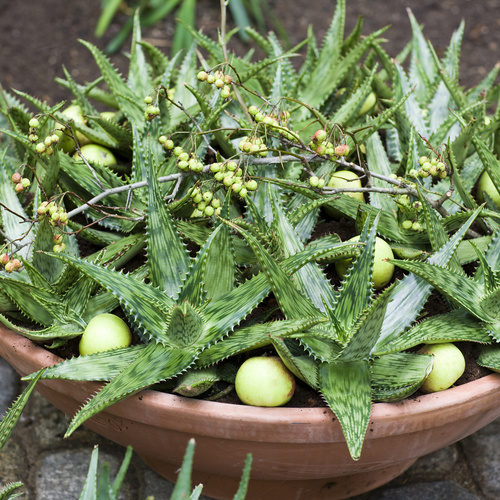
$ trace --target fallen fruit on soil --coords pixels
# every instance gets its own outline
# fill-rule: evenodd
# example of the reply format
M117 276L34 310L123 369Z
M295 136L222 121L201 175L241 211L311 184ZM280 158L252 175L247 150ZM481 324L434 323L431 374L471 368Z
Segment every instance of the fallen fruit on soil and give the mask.
M86 355L98 352L102 352L117 348L130 346L132 338L130 330L126 323L122 319L115 315L106 313L93 317L85 329L80 340L79 347L79 351L81 355Z
M374 289L380 289L387 285L391 281L394 271L394 265L391 263L386 261L385 259L393 259L394 255L390 246L382 239L377 236L375 240L374 259L372 278ZM351 259L336 261L335 266L337 274L343 279L344 278L351 263ZM359 241L359 236L355 236L347 241Z
M288 370L279 357L275 356L263 357L265 356L257 356L248 359L241 365L237 373L235 383L235 388L238 396L242 402L248 405L271 407L281 406L287 403L293 395L295 388L295 379L292 373Z
M439 344L427 344L418 351L421 354L429 354L433 355L433 366L430 373L420 388L421 392L429 393L441 391L449 388L461 377L465 370L465 359L461 351L453 343L443 343Z

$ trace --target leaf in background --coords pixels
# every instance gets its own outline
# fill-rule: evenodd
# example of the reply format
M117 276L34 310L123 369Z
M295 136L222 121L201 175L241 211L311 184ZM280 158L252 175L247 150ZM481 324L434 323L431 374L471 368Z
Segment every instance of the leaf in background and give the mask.
M82 44L87 47L92 54L101 72L104 79L113 95L119 103L122 111L138 130L144 130L145 124L144 111L142 103L143 96L138 98L128 86L107 58L98 48L86 41L81 41Z
M147 251L148 265L150 269L150 278L153 285L165 291L168 296L174 298L178 295L188 270L190 258L182 239L176 229L166 203L161 195L155 166L152 162L150 151L146 151L146 165L148 184L148 204L146 212L147 228Z

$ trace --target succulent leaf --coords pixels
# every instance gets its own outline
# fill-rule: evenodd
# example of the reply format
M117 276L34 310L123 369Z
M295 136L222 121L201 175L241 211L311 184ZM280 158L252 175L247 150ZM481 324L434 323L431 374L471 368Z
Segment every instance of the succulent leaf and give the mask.
M371 377L371 370L370 363L367 359L338 363L320 363L319 368L319 390L330 407L337 417L342 427L343 431L351 457L355 460L359 460L365 435L368 427L372 404Z
M372 365L372 384L373 396L375 401L393 402L406 398L416 391L427 377L432 368L433 357L429 355L403 352L399 352L375 358Z
M69 436L84 422L104 409L147 387L173 377L189 367L194 361L196 356L194 351L177 348L170 348L155 342L151 342L141 351L138 357L116 376L85 404L72 419L65 436Z
M119 348L103 352L100 352L83 356L76 356L65 360L50 367L46 368L42 375L41 379L61 379L89 381L109 381L120 373L129 365L136 360L145 347L144 343L124 348ZM23 380L32 380L38 373L23 376Z
M378 348L374 354L376 356L388 353L400 352L412 348L421 344L428 344L461 341L467 341L487 344L492 341L488 329L474 318L462 309L458 309L447 313L433 316L418 323L397 338L390 342L385 344L379 351Z

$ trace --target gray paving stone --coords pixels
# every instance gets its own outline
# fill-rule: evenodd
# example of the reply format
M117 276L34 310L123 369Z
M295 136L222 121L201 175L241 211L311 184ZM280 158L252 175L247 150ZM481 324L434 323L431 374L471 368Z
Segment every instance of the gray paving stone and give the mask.
M469 465L480 488L487 498L496 499L500 497L500 419L496 421L465 439L461 443L468 461Z
M380 488L369 494L362 496L363 500L446 500L450 499L457 500L480 500L481 498L450 481L436 481L434 482L425 482L413 483L406 486L391 488Z
M61 500L78 499L86 478L92 450L65 450L47 454L43 456L37 468L35 482L37 498L42 499ZM124 500L136 500L140 497L137 489L132 483L132 478L126 477L124 485L120 492L119 499ZM110 478L115 477L122 459L99 450L99 463L106 462L110 464Z
M405 474L405 478L424 477L436 478L443 475L452 470L456 463L459 457L458 445L452 445L420 458Z
M4 414L7 409L10 408L18 393L18 381L19 377L16 373L4 359L0 357L0 381L1 379L0 388L0 414Z

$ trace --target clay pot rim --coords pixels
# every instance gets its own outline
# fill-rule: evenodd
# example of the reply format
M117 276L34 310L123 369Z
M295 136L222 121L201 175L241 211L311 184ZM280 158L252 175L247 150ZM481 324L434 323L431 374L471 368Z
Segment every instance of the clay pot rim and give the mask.
M335 420L335 416L328 407L314 408L296 408L292 407L264 408L192 399L148 389L129 397L123 402L117 403L105 410L111 414L130 417L142 421L155 421L160 427L165 420L165 412L175 415L176 419L192 419L196 416L204 415L216 426L218 421L234 420L243 423L257 422L263 426L306 422L310 429L318 429ZM394 403L375 403L372 409L371 418L379 429L387 425L392 425L395 420L405 419L406 433L409 426L418 428L424 414L438 412L443 419L453 422L456 405L466 405L472 413L477 405L486 403L496 407L491 396L494 392L500 394L500 374L492 373L474 381L437 393L424 395ZM50 366L63 360L34 342L0 326L0 343L8 346L16 353L22 352L36 367ZM51 386L73 398L78 393L94 394L102 384L95 382L87 382L52 379L38 382ZM4 353L5 359L9 362L10 353ZM144 411L147 404L148 412ZM127 408L122 404L127 402Z

